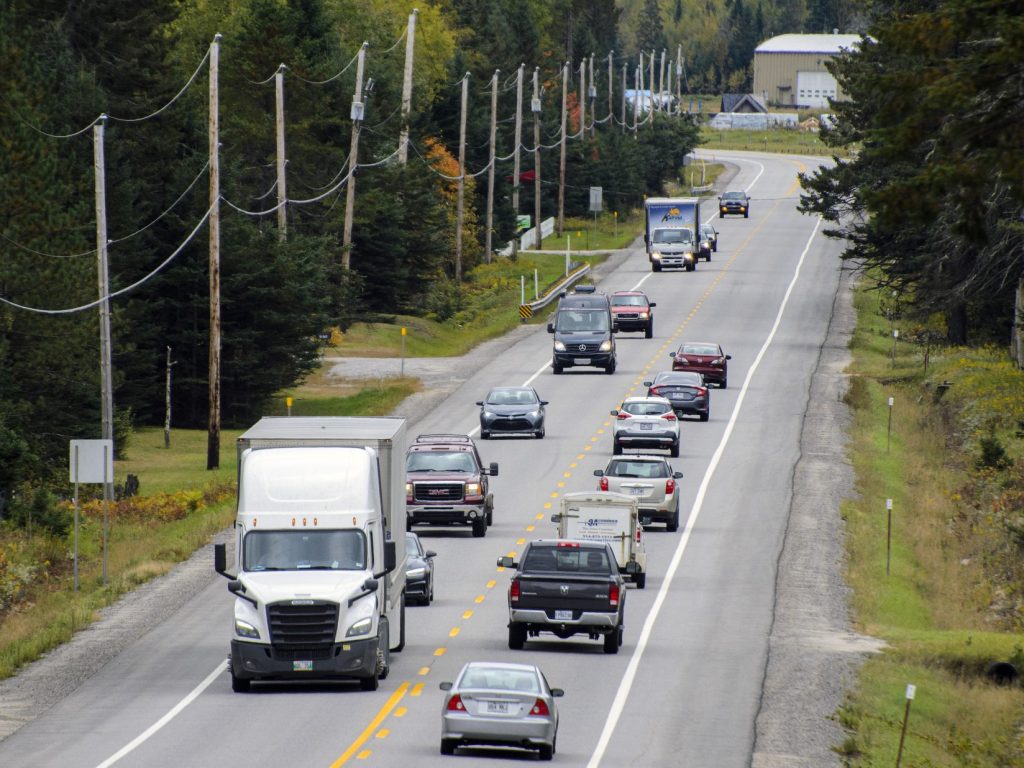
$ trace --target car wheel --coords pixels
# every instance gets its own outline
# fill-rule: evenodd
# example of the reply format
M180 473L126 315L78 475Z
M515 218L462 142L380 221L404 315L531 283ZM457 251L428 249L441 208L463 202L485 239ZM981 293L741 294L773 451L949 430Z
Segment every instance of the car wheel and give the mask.
M678 440L670 446L670 458L678 458L680 453L680 444Z
M433 602L434 598L434 590L433 579L432 574L428 581L428 586L427 595L424 602L428 605Z
M708 262L712 261L711 260L711 250L709 250L706 254L704 259Z
M487 524L487 520L486 515L476 518L472 522L472 536L478 538L486 536Z
M644 589L646 584L646 572L640 572L635 575L635 582L638 589Z
M748 210L744 212L744 218L749 218L749 208Z
M542 428L536 432L535 435L537 439L543 439L545 436L545 430Z
M525 625L513 623L509 625L509 629L508 644L510 649L515 650L522 650L526 642L527 632Z
M621 455L623 450L621 445L617 442L613 442L613 455Z
M559 375L563 373L563 366L557 364L553 364L552 369L554 375Z
M651 320L645 329L645 338L649 339L653 337L653 320Z
M616 360L614 356L605 368L606 374L613 374L616 369Z
M544 761L551 761L553 757L554 753L553 746L549 745L540 745L538 755L539 753L539 760Z
M723 378L721 382L720 383L720 388L722 389L726 389L727 387L727 378Z
M231 676L232 688L233 692L240 693L246 693L250 691L251 687L251 680L246 678L242 678L235 676L232 672Z
M705 422L709 421L710 416L710 412L708 410L707 412L701 413L700 412L699 417L700 421Z
M620 646L621 632L621 627L619 627L614 629L610 632L604 635L604 642L603 649L606 654L617 654Z
M720 211L719 218L721 218L719 219L724 218L724 213L721 213Z
M457 741L453 739L441 739L440 752L443 755L453 755L457 745Z

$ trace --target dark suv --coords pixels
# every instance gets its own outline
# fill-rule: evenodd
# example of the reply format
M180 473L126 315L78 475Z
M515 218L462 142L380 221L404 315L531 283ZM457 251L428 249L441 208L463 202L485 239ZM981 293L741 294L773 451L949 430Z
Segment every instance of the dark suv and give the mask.
M745 191L733 191L725 191L719 198L719 213L720 219L727 214L740 214L747 218L749 217L750 205L750 200Z
M456 524L471 525L473 537L484 537L487 528L493 521L493 496L490 490L488 477L498 476L498 464L493 462L485 468L474 441L468 435L454 434L429 434L418 436L406 453L407 482L406 487L407 519L409 528L417 524Z
M553 321L548 323L547 330L554 335L552 369L554 374L561 374L566 367L589 366L604 368L610 375L616 370L616 352L614 335L619 328L614 321L608 296L603 293L595 292L592 286L580 286L571 294L564 294L560 299Z

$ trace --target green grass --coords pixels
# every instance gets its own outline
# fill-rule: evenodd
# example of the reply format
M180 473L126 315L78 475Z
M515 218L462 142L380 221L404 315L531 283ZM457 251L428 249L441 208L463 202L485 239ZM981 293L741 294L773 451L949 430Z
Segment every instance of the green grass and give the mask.
M973 468L971 425L997 420L1004 436L1023 410L1024 375L1008 368L995 351L933 350L927 377L924 372L924 347L903 340L893 344L892 327L875 292L859 290L855 298L859 322L851 343L854 360L848 401L853 409L850 452L857 479L857 499L845 501L842 510L847 526L847 579L852 588L855 618L860 630L885 640L889 647L863 665L856 688L837 717L853 734L844 744L835 747L852 767L893 765L903 718L905 685L917 685L902 762L908 766L1003 766L1024 764L1024 691L994 686L983 674L988 663L1008 659L1024 668L1024 635L1012 612L993 610L1001 591L1014 592L1022 577L1008 577L1021 559L988 500L988 476ZM893 540L890 575L886 575L886 500L893 499ZM947 379L955 383L944 399L936 402L934 382ZM894 398L892 432L888 433L889 397ZM1012 482L1013 476L1004 471L1001 483ZM976 496L975 503L967 505L965 496Z
M818 134L785 128L774 128L762 131L752 130L717 130L702 126L701 131L701 149L748 150L803 155L831 155L835 153L842 155L841 151L826 146L820 139Z
M597 217L566 217L562 235L552 234L542 240L542 250L555 250L564 252L568 244L572 252L580 250L589 251L615 250L629 247L644 228L642 213L638 208L630 210L608 210L598 213Z

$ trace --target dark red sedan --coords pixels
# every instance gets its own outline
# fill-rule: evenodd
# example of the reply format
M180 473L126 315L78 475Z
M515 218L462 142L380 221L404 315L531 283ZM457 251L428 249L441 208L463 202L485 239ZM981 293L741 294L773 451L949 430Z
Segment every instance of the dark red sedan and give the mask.
M723 389L727 387L728 371L728 361L732 356L724 353L720 345L714 343L696 342L683 342L675 353L670 353L673 371L689 371L702 374L704 381L709 383L713 382Z

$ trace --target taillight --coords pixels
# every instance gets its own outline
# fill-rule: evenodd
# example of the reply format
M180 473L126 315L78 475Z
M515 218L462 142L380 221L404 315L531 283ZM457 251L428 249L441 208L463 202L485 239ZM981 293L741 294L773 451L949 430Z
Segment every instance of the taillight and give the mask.
M511 582L509 594L510 602L518 602L520 595L520 583L518 579L515 579Z
M600 480L599 486L601 491L609 491L609 484L608 480L606 476L602 476Z
M655 386L650 388L649 392L649 396L661 396L661 391L660 387Z
M675 421L678 419L673 411L668 413L664 414L660 417L669 421Z
M543 716L550 716L550 712L546 703L543 699L537 698L528 715Z
M641 541L642 527L638 525L637 529L636 530L636 541L638 545Z
M459 694L455 694L450 699L447 706L447 710L451 712L465 712L465 707Z
M609 588L609 602L612 607L617 607L619 603L619 588L617 584L612 584Z
M619 411L617 415L617 419L619 420L623 420L628 419L632 416L624 411Z
M670 478L666 480L665 491L666 495L670 495L675 492L676 484L674 478Z
M697 387L697 392L699 396L706 396L708 391L706 388L702 387Z

